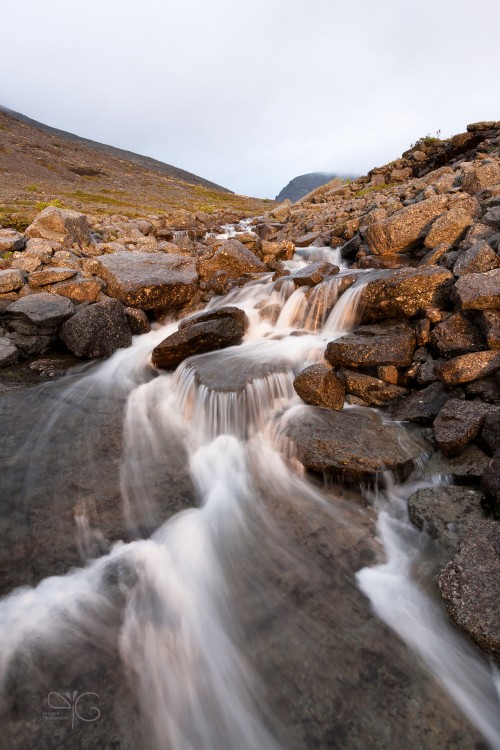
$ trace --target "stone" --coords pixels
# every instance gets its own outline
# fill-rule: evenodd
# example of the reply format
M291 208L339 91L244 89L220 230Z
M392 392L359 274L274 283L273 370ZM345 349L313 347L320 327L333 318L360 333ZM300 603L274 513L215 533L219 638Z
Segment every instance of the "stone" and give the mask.
M460 277L456 283L455 288L455 294L462 308L466 310L472 309L481 310L500 309L500 268L484 273L470 273Z
M410 326L405 323L398 323L391 321L385 323L361 326L353 333L345 335L336 340L329 343L326 350L325 357L333 366L362 367L385 365L392 365L396 367L403 367L411 364L416 342L414 333Z
M443 243L436 246L427 253L423 257L418 263L418 267L427 267L438 264L439 260L444 256L451 250L451 246L447 243Z
M488 406L480 402L451 399L442 407L433 424L435 440L442 453L448 457L458 455L471 442L477 437L482 426L487 412Z
M486 454L475 444L469 444L462 452L459 456L449 457L445 457L441 452L436 452L425 465L423 474L423 478L434 480L436 476L446 477L460 484L474 482L478 482L490 462L490 457Z
M478 398L487 402L494 403L500 401L500 378L494 375L489 377L483 378L464 385L463 390L467 399L474 399Z
M19 319L22 325L24 323L31 327L24 332L28 334L32 332L32 327L41 328L52 328L58 326L69 318L74 314L75 308L72 302L68 299L45 292L40 293L27 296L14 302L8 307L7 312L10 319ZM20 332L24 331L20 328L16 328Z
M317 263L312 263L299 270L294 272L291 277L297 286L313 286L318 284L327 278L339 272L339 267L327 262L315 262Z
M458 398L451 392L447 391L441 383L435 382L423 389L412 393L391 408L391 414L395 420L402 421L408 421L420 423L426 423L436 417L444 405L448 402L450 398Z
M90 234L90 228L86 216L75 211L49 206L40 213L26 230L26 235L31 238L40 238L61 243L64 246L70 246L74 243L84 246L89 243L91 239Z
M458 242L469 226L473 225L473 216L471 212L459 206L456 206L440 216L434 221L430 230L426 236L424 242L425 247L432 249L444 243L452 245Z
M500 659L500 524L492 519L473 522L468 529L457 551L441 572L437 582L448 612L459 627L463 630L482 648L494 658Z
M441 362L436 368L436 375L439 380L447 385L454 385L467 383L484 378L495 372L500 368L500 352L493 350L467 354L462 355L445 362Z
M22 257L14 258L12 260L10 266L11 269L17 269L25 272L26 273L30 273L36 270L41 267L42 263L41 259L39 257L23 254L22 253Z
M365 404L369 406L382 406L402 398L408 394L408 390L399 386L391 384L377 378L355 371L346 369L342 369L337 372L337 377L345 387L346 392L357 397L362 399Z
M50 292L67 297L76 303L87 302L94 302L101 291L103 286L101 279L89 278L75 278L68 280L51 285Z
M55 333L24 334L14 331L7 334L17 349L27 355L31 355L44 353L57 337L56 337Z
M314 244L314 241L317 240L320 235L319 230L314 232L310 232L302 235L294 240L294 244L298 247L307 247Z
M296 445L298 460L309 470L320 472L349 481L362 482L375 480L381 472L388 470L400 477L406 476L411 472L414 462L423 450L422 442L395 423L385 423L379 415L371 410L362 408L353 408L336 411L315 407L309 407L303 411L294 414L294 418L287 423L286 434Z
M491 226L496 230L500 229L500 206L492 206L486 213L483 218L484 223Z
M116 349L130 346L132 337L123 305L118 300L113 299L104 302L100 302L78 309L74 316L64 323L59 334L61 339L72 353L81 358L96 359L110 356Z
M453 267L453 271L454 275L459 277L468 274L474 274L487 272L500 267L500 262L496 254L488 243L483 240L479 240L465 252L459 256Z
M394 385L396 385L398 381L399 375L397 368L391 365L385 365L377 367L377 374L380 379L387 383Z
M487 344L490 349L500 349L500 311L496 310L486 310L478 313L477 316L477 323L484 334L486 338Z
M388 218L382 221L370 224L365 233L365 239L372 253L378 255L399 252L410 249L422 239L431 223L444 211L448 200L446 196L436 196L407 206L394 213Z
M237 240L226 240L211 257L199 261L198 266L199 277L203 281L209 281L215 272L221 270L225 271L230 279L236 279L245 274L262 273L267 271L265 264L261 261L249 250L241 243Z
M495 452L500 446L500 407L493 406L487 410L478 440L477 441L480 446L488 455L493 456Z
M489 499L493 501L497 518L500 517L500 450L497 443L496 447L497 451L493 456L491 460L485 468L481 478L481 488L485 493Z
M13 229L0 229L0 253L20 251L24 248L26 240L19 232Z
M189 356L216 350L237 344L241 341L246 329L246 318L245 313L237 308L225 308L226 312L224 315L224 307L217 310L204 312L196 319L187 319L179 326L179 330L165 339L153 350L152 359L152 364L156 367L163 369L172 369L176 367Z
M6 270L0 270L0 294L10 293L19 289L24 285L24 276L21 270L12 270L8 269Z
M125 305L131 307L138 307L145 310L158 308L163 309L180 307L191 301L197 290L197 274L195 260L179 255L160 253L145 253L134 251L130 252L118 252L98 257L101 278L106 282L106 293L111 297L118 299Z
M138 335L151 332L151 325L146 313L144 311L137 308L125 307L125 311L130 329L133 335Z
M492 185L500 183L500 166L497 162L491 161L481 161L479 162L474 162L471 166L467 167L462 179L462 189L466 192L472 195Z
M331 369L321 364L315 364L307 367L298 374L293 383L294 389L303 401L308 404L332 409L339 410L343 408L345 397L345 388L338 378Z
M435 327L431 332L430 339L433 348L440 357L449 358L475 351L480 351L484 349L485 341L479 329L470 322L463 314L458 312L449 316Z
M75 268L55 267L47 267L40 271L35 271L29 275L29 285L32 287L39 287L49 285L76 276L78 272Z
M410 520L414 525L423 530L436 539L448 550L455 551L460 541L471 525L475 521L484 519L481 503L485 500L484 493L477 489L452 485L442 485L419 490L408 499L408 511Z
M395 270L384 277L368 281L361 292L362 321L373 321L390 318L412 317L418 314L425 314L426 309L435 307L439 308L448 304L450 290L453 279L452 273L444 268L433 266L424 268Z
M13 364L18 360L19 353L16 347L10 338L4 336L0 336L0 368L3 368Z

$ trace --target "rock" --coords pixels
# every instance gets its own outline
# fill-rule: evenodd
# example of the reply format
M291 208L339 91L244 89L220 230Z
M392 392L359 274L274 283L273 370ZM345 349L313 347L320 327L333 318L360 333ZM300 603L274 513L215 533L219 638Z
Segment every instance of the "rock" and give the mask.
M365 404L369 406L382 406L399 399L408 394L408 390L404 388L383 381L365 374L351 370L345 369L337 371L337 376L345 387L346 392L357 397L362 399Z
M49 285L76 276L78 272L76 269L72 268L59 267L51 268L49 267L42 270L31 273L29 279L29 285L32 287L39 287Z
M308 469L350 481L373 481L381 471L389 470L399 476L406 476L411 472L414 460L419 456L423 449L423 444L401 427L393 423L384 423L378 414L368 409L358 408L336 411L314 407L294 414L294 419L289 421L285 433L296 445L298 460Z
M71 319L64 323L59 334L61 339L72 353L79 357L94 359L110 356L116 349L130 346L132 338L123 306L118 300L112 299L111 300L97 303L78 309L76 313Z
M54 330L74 314L75 310L73 303L68 299L45 292L27 296L12 303L7 310L10 323L17 331L28 335L44 329Z
M495 406L488 409L483 423L478 441L480 447L492 457L500 445L500 407Z
M188 303L195 296L197 285L197 273L194 259L179 255L159 253L145 253L134 251L130 252L118 252L98 257L101 278L106 282L106 293L111 297L119 299L124 305L144 309L165 309L179 307Z
M483 474L490 462L490 457L483 452L476 444L469 444L462 452L459 456L451 457L446 457L437 451L426 464L424 469L423 476L424 479L433 479L437 476L446 477L458 483L464 483L477 482Z
M443 485L419 490L411 496L408 501L409 518L413 524L438 540L448 550L455 551L460 541L473 522L484 518L481 504L485 496L481 491L473 488L450 485Z
M55 333L24 334L14 331L7 334L17 349L26 355L31 355L44 353L48 348L57 338Z
M482 161L478 162L474 162L471 166L467 167L462 179L462 189L466 192L472 195L482 190L487 187L500 183L500 166L497 162L491 161Z
M229 318L233 319L242 330L244 335L248 324L248 320L244 311L237 307L233 306L225 306L201 311L184 318L179 322L178 329L182 330L198 323L214 320L225 320Z
M472 399L479 398L487 402L494 403L500 401L500 379L494 375L493 376L480 379L471 383L465 384L463 389L467 398Z
M492 227L497 230L500 229L500 206L496 205L489 209L483 217L484 223Z
M19 353L17 349L11 339L0 335L0 368L3 368L13 364L18 360Z
M315 262L317 263L312 263L299 270L294 272L291 277L297 286L313 286L318 284L327 278L339 272L339 267L327 262Z
M438 379L448 385L454 385L468 383L488 376L496 371L500 366L500 352L494 351L483 351L475 353L465 354L448 361L440 363L436 368L436 375Z
M394 385L396 385L398 381L399 375L397 368L391 365L385 366L379 366L377 369L377 374L380 379L387 383Z
M412 248L424 235L433 220L443 213L448 200L446 196L437 196L407 206L397 211L388 218L382 221L373 223L366 229L365 238L372 253L378 255L399 252Z
M439 356L446 358L453 357L475 351L480 351L484 349L485 341L479 330L461 313L454 313L436 326L431 333L430 340L433 347Z
M343 408L345 397L345 388L331 369L321 364L315 364L307 367L299 373L295 379L293 385L295 390L302 400L308 404L332 409L339 410Z
M436 247L443 243L447 243L452 245L459 241L467 228L473 224L473 217L472 212L458 206L452 208L448 211L440 216L434 221L430 230L426 236L424 242L425 247L431 249Z
M500 311L494 310L487 310L478 313L477 320L479 326L486 338L487 344L490 349L500 349Z
M19 270L0 270L0 294L3 294L15 291L21 288L24 284L24 274Z
M498 268L500 264L498 257L489 244L483 240L477 242L464 253L460 255L453 268L454 275L459 277L468 274L474 274L487 272Z
M428 252L418 263L418 267L427 267L438 264L438 261L444 256L451 250L451 246L447 243L439 244Z
M20 233L13 229L0 229L0 253L18 251L23 249L25 245L25 238Z
M438 585L450 616L479 646L496 659L500 659L500 524L493 520L483 520L472 523L465 535L456 553L444 568L438 578Z
M497 444L496 446L497 450L492 459L485 468L481 478L481 488L485 493L489 499L493 500L494 504L494 509L498 518L500 515L500 451Z
M424 268L396 270L381 278L372 280L367 282L361 293L361 300L363 321L372 321L389 318L412 317L418 314L424 314L426 309L446 305L449 300L449 294L453 277L449 270L438 267L428 267Z
M246 317L243 311L236 308L225 308L226 312L222 309L204 312L196 319L186 319L182 328L165 339L153 350L152 362L155 367L166 369L173 369L185 359L192 355L208 352L234 345L240 342L245 332L246 324Z
M480 310L500 309L500 268L484 273L470 273L460 277L456 283L455 288L455 293L463 310L473 309Z
M320 235L319 230L315 232L310 232L300 236L294 240L294 244L298 247L307 247L314 244L314 241L317 240Z
M49 206L40 213L26 231L27 236L33 238L40 238L61 243L64 246L70 246L74 243L84 246L91 241L89 224L85 215L71 210L63 209L52 206Z
M474 440L479 433L489 407L483 403L454 399L450 399L442 408L434 421L433 427L436 443L444 455L449 457L459 454L468 444Z
M220 270L225 271L230 279L236 279L247 273L261 273L267 271L266 266L251 252L241 243L237 240L232 239L223 242L219 249L211 257L199 261L198 270L201 280L206 281L210 280L215 273Z
M133 335L138 335L150 332L151 330L151 325L146 313L142 310L135 308L125 307L125 311L127 318L128 324Z
M446 403L452 398L457 398L457 395L446 390L441 383L435 382L421 390L413 392L403 400L393 406L390 411L393 418L399 421L408 421L420 423L425 423L435 418Z
M405 323L398 323L390 321L385 323L361 326L353 333L345 335L338 339L329 343L326 350L325 357L333 366L362 367L385 365L392 365L396 367L403 367L411 364L416 342L414 333L410 326Z
M50 286L50 292L67 297L76 303L87 302L94 302L101 291L103 283L100 279L90 278L72 278L74 279L59 282Z
M25 272L26 273L30 273L37 270L42 264L42 260L38 257L24 254L23 253L21 257L13 258L10 265L10 269L17 269Z

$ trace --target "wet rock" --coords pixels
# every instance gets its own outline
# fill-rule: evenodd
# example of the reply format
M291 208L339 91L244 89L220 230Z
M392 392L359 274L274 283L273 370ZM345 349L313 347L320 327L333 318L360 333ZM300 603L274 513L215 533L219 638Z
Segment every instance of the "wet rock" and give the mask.
M415 265L414 260L405 255L401 254L397 255L387 254L382 256L370 255L358 258L356 262L355 267L363 269L386 269L405 268L411 265Z
M464 208L458 206L452 208L448 211L440 216L434 221L430 230L426 236L424 242L425 247L432 249L444 243L453 244L457 242L465 232L467 228L473 224L473 216L472 212Z
M459 277L468 274L484 273L497 268L500 266L500 262L497 255L488 243L483 240L478 241L464 253L460 255L453 268L454 275Z
M446 403L452 398L457 398L454 394L447 391L441 383L435 382L423 389L412 393L403 400L391 408L391 414L393 418L399 421L408 421L420 423L425 423L435 418Z
M325 355L326 359L334 366L361 367L385 365L392 365L396 367L403 367L411 364L416 342L414 333L410 326L405 323L398 323L390 321L385 323L361 326L354 333L348 334L328 344Z
M478 441L480 447L492 457L500 445L500 407L494 407L487 410Z
M151 330L151 325L145 311L135 308L125 307L125 311L127 318L128 324L133 335L137 335L150 332Z
M266 266L251 252L241 243L237 240L232 239L223 242L219 249L211 257L199 261L198 270L201 280L208 281L219 270L225 271L230 279L236 279L247 273L261 273L267 270Z
M483 452L479 447L474 444L469 444L458 457L446 457L439 452L434 454L425 466L423 474L424 478L434 478L436 475L448 477L453 480L460 483L478 482L490 462L490 457Z
M78 309L75 315L63 325L59 334L61 339L72 353L79 357L93 359L101 358L110 356L116 349L130 346L132 337L123 305L118 300L112 299L107 301L97 303Z
M310 232L302 235L294 240L295 245L298 247L307 247L314 244L314 241L317 240L320 235L319 230L314 232Z
M486 338L487 344L490 349L500 349L500 311L494 310L489 310L478 313L477 320L479 326Z
M20 233L12 229L0 229L0 253L9 252L14 252L22 250L24 248L26 240Z
M203 313L196 319L188 319L180 324L179 330L168 337L153 349L152 362L154 366L163 369L171 369L177 367L183 360L192 355L216 350L234 345L240 342L245 332L246 324L246 317L243 311L236 308L222 308L220 309Z
M180 307L188 303L196 295L197 275L194 259L182 256L162 253L145 253L133 251L131 252L118 252L98 257L101 278L106 282L106 294L117 299L127 306L147 309Z
M473 523L484 518L481 504L484 500L484 494L479 490L473 488L450 485L442 485L419 490L409 498L408 503L409 518L413 524L435 538L449 550L455 551L461 539Z
M259 315L263 320L267 320L274 325L277 321L279 317L280 313L282 309L282 305L278 303L271 303L266 305L265 305L259 309Z
M447 204L447 198L443 196L438 196L412 204L397 211L388 218L382 221L372 223L366 231L365 238L372 253L377 255L398 252L412 248L425 234L432 221L442 214Z
M7 310L10 324L19 332L29 334L41 329L54 329L74 314L75 310L73 303L68 299L45 292L27 296L12 303Z
M91 238L89 225L85 215L71 210L63 209L52 206L49 206L40 213L26 231L26 235L31 238L40 238L52 241L58 242L65 246L70 246L74 243L81 245L85 245L89 243Z
M467 310L472 309L481 310L500 309L500 268L484 273L472 273L461 276L455 286L455 292L462 308Z
M7 335L15 345L19 351L26 355L32 355L44 353L48 348L57 338L55 333L45 334L47 333L29 334L24 334L13 331L7 334Z
M446 362L441 362L436 368L436 375L438 379L448 385L455 385L467 383L487 377L497 371L500 367L500 352L494 351L483 351L481 352L466 354L456 357Z
M430 340L434 349L439 356L446 358L453 357L470 352L483 350L485 345L485 341L479 330L461 313L454 313L436 326L431 333Z
M338 378L331 369L321 364L314 364L301 371L294 381L293 386L300 398L308 404L338 410L343 408L345 397L345 388Z
M419 314L424 314L426 309L435 307L439 308L447 304L453 276L449 270L438 267L396 270L386 276L368 282L361 293L362 314L364 322L390 318L411 317Z
M498 518L500 518L500 450L496 444L497 451L491 460L485 468L481 478L481 488L485 493L489 499L493 501L494 505L494 509Z
M433 424L436 443L445 456L453 456L459 454L478 435L484 421L487 411L490 407L482 403L455 399L450 399L441 409Z
M387 469L401 477L410 474L415 459L419 456L423 449L422 443L403 428L393 423L384 423L378 414L370 410L356 408L340 411L317 408L310 408L296 414L287 426L286 433L296 445L298 460L308 469L351 481L371 481L382 471Z
M463 389L467 398L474 399L479 398L487 402L494 403L500 400L500 378L496 375L480 379L471 383L465 384Z
M291 277L297 286L313 286L318 284L327 278L339 272L339 267L327 262L315 262L317 263L312 263L301 269L293 273Z
M0 270L0 294L3 294L16 291L24 285L24 276L21 270L12 270L8 269L6 270Z
M346 392L359 398L368 406L382 406L397 400L408 394L408 390L399 386L391 384L377 378L355 371L346 369L342 369L337 372L338 377L345 387Z
M459 627L463 629L479 646L496 659L500 659L500 524L493 520L475 521L467 531L456 553L442 571L438 579L438 585L448 611Z
M77 269L71 268L49 268L51 267L31 273L29 279L29 285L32 287L39 287L48 285L74 277L78 273Z
M75 278L70 280L62 281L56 284L51 284L50 291L55 294L61 295L70 299L76 303L87 302L94 302L101 291L103 286L101 279L85 278Z
M3 368L13 364L18 360L19 353L16 347L10 338L0 336L0 368Z
M468 166L462 179L462 189L466 192L472 195L482 190L487 187L500 183L500 166L497 162L491 161L480 161Z
M387 365L385 366L378 366L377 371L378 377L385 382L396 386L399 376L398 369L391 365Z

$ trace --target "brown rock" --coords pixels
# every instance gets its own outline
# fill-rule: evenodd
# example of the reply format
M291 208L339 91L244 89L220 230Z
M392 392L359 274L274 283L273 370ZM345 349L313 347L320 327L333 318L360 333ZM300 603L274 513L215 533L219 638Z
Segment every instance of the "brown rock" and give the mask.
M497 255L486 241L482 240L477 242L465 252L459 256L453 268L453 272L455 276L462 276L466 274L477 273L483 273L500 267L500 262Z
M151 330L151 325L147 316L144 311L136 308L124 307L127 318L128 324L132 334L137 335L150 332Z
M326 350L325 357L333 366L362 367L385 365L392 365L396 367L410 366L415 348L415 334L408 324L389 321L385 323L362 326L354 332L329 343Z
M465 354L448 361L440 363L436 368L436 375L439 380L448 385L454 385L472 382L488 376L500 368L500 352L494 351L484 351L475 353Z
M299 270L294 272L291 277L297 286L313 286L320 283L326 278L338 273L340 269L337 266L327 262L315 262L317 263L312 263Z
M455 288L455 292L462 308L467 309L485 310L500 309L500 268L484 273L472 273L462 276L457 282Z
M22 257L13 257L10 266L11 269L18 269L28 273L35 271L42 265L42 261L39 257L23 254L18 254Z
M60 267L53 268L49 267L40 271L36 271L30 274L29 281L29 285L32 287L39 287L59 282L76 276L78 272L77 269Z
M19 270L12 270L8 269L6 270L0 270L0 294L6 294L20 289L24 284L24 274Z
M427 268L394 270L391 274L379 279L368 281L361 294L361 303L363 307L362 320L371 321L390 318L412 317L418 314L424 314L427 308L440 307L448 303L450 289L453 278L451 272L443 268L432 266Z
M66 297L77 303L86 302L94 302L101 291L103 283L100 279L75 278L70 280L63 281L51 285L50 292Z
M311 405L316 406L325 407L330 409L339 410L343 408L345 397L345 390L342 384L331 369L321 364L315 364L307 367L299 373L295 379L293 385L295 390L302 400Z
M413 524L435 538L449 550L455 551L460 541L474 522L485 519L481 504L484 500L484 493L476 489L451 485L442 485L419 490L411 496L408 501L409 518Z
M20 233L13 229L0 229L0 253L18 251L23 249L25 245L25 238Z
M484 421L487 412L488 406L479 402L450 399L441 409L433 424L435 440L438 446L445 456L453 456L461 453L464 448L477 437Z
M426 236L424 242L425 247L432 249L444 243L452 245L457 242L473 222L473 218L471 212L459 206L452 208L434 221L430 230Z
M462 180L462 189L466 192L472 195L482 190L487 187L500 183L500 165L495 161L488 161L484 161L476 162L467 169Z
M40 238L61 243L66 246L70 246L74 243L84 245L90 243L90 230L87 219L85 215L74 211L49 206L40 213L26 231L27 236L33 238Z
M408 390L396 385L389 384L382 380L356 371L345 369L341 369L336 374L345 387L346 392L359 398L368 406L382 406L397 400L408 394Z
M440 356L445 358L449 358L475 351L480 351L484 349L484 339L479 330L461 313L454 313L436 326L431 333L430 339L433 347Z
M398 252L411 248L422 239L433 220L443 213L447 203L447 196L437 196L407 206L399 210L383 221L371 224L366 231L365 237L372 253L379 255Z
M500 311L496 310L485 310L478 313L477 321L479 326L486 338L487 344L490 349L500 349Z
M224 242L213 256L199 261L198 270L201 280L208 281L219 270L225 271L230 279L236 279L247 273L261 273L267 270L266 266L251 252L241 243L237 240L232 239Z

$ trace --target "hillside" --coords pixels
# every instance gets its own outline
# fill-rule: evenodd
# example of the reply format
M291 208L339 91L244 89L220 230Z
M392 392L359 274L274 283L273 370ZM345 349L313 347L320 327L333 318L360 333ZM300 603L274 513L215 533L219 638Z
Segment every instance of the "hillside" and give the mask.
M269 202L236 195L223 187L183 170L153 159L92 141L50 127L4 108L0 109L0 225L7 226L15 224L21 228L29 223L41 208L54 201L65 207L96 214L115 213L131 216L168 213L180 209L213 213L221 209L233 210L241 216L261 213L269 206Z
M287 199L294 203L302 198L312 191L337 178L344 180L349 178L354 179L352 175L340 175L335 173L323 172L314 172L300 175L292 179L280 192L276 197L276 201L283 201Z

